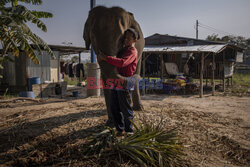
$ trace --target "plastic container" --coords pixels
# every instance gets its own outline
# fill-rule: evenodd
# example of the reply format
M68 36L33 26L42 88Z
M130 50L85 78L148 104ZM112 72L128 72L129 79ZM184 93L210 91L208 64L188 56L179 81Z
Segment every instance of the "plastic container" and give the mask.
M78 91L73 91L75 92L72 92L73 97L78 97Z
M38 77L30 77L32 78L28 78L28 90L31 91L32 91L32 85L35 84L40 84L40 78Z

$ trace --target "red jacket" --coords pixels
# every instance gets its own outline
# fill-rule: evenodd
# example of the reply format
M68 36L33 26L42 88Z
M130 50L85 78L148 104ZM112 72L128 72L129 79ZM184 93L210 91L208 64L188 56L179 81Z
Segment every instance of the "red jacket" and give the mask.
M137 51L135 47L128 47L130 48L125 48L118 53L117 58L116 57L108 56L106 57L106 61L111 64L117 67L118 73L125 77L129 77L133 75L136 69L137 63Z

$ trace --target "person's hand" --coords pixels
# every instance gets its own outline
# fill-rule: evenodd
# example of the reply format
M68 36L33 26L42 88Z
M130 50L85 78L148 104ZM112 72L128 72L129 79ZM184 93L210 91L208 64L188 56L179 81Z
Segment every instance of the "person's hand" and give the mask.
M100 52L98 56L97 57L98 61L106 61L106 55L101 52Z

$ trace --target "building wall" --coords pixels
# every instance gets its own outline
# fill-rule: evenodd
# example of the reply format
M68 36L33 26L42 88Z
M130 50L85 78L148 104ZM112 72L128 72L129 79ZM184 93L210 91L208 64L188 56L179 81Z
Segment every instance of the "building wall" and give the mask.
M15 66L15 62L6 61L3 65L4 69L1 70L1 75L4 77L0 79L0 84L3 85L8 85L12 86L16 85L16 77ZM13 60L15 60L15 57L11 54L9 54L9 57Z
M28 77L39 77L41 82L42 83L46 81L52 81L57 82L58 81L57 76L58 68L57 70L58 65L58 61L59 53L58 51L54 51L56 58L55 60L51 60L51 56L45 51L43 51L41 56L38 56L40 63L39 65L33 63L32 60L29 59L27 65L27 69Z
M58 59L54 59L56 60L50 60L50 72L51 76L50 81L54 82L58 82Z

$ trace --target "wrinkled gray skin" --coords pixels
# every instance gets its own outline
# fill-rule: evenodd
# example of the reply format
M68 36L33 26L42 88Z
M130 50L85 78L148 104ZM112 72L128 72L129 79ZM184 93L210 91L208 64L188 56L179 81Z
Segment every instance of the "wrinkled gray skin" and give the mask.
M107 7L99 6L94 8L90 11L86 22L84 28L83 37L85 41L86 48L89 49L90 45L91 45L97 55L97 57L101 50L105 55L116 56L119 50L122 46L122 39L125 29L132 28L136 29L139 34L139 38L137 41L135 46L138 52L138 62L136 71L134 76L138 77L140 73L142 52L145 44L145 41L141 29L139 25L134 18L133 14L128 12L123 9L119 7L105 8ZM127 79L119 75L115 66L111 65L104 61L100 61L102 62L98 62L100 66L101 70L101 76L104 82L105 82L107 78L114 78ZM142 110L143 108L141 104L140 94L137 88L132 94L133 105L134 109L138 110ZM104 89L105 100L109 117L110 119L109 100L108 102L109 96L109 89Z

